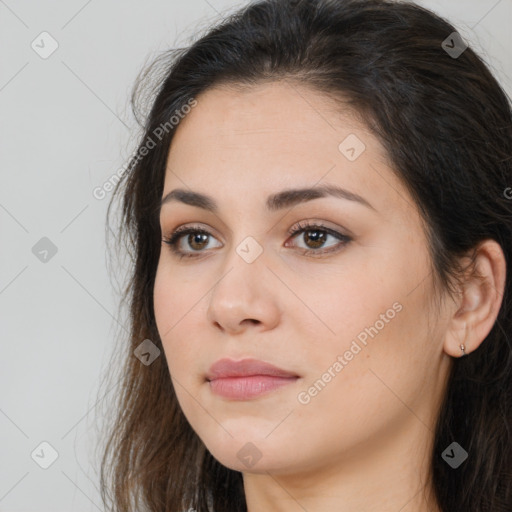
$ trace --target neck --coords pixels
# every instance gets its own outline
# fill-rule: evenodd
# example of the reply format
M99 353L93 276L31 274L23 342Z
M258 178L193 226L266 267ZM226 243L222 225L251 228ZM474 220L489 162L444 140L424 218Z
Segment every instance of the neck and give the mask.
M244 473L243 478L248 512L324 512L331 509L341 512L442 512L433 495L430 476L430 456L434 434L412 414L410 421L399 433L395 430L378 442L369 440L364 446L354 447L350 453L333 454L330 458L300 471L280 468L271 468L259 473Z

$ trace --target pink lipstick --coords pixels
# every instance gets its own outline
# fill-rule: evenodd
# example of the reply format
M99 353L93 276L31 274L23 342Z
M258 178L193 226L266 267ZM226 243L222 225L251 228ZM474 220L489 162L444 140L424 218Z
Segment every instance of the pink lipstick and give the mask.
M206 377L207 380L213 393L234 400L245 400L257 397L296 381L300 377L297 375L265 362L253 359L244 359L239 361L235 361L228 359L221 359L212 365Z

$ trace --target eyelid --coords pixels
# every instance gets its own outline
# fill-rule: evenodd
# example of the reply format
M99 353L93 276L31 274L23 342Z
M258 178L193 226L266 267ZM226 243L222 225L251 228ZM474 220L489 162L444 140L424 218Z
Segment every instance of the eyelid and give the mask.
M189 224L185 223L177 226L177 227L171 230L167 230L161 229L162 232L166 231L170 233L169 237L167 239L174 237L176 235L180 235L185 234L189 231L198 232L202 232L206 234L214 237L219 240L222 237L218 234L217 230L208 225L197 223L193 223Z
M351 231L347 229L342 226L334 224L328 221L312 217L314 218L308 218L295 222L287 231L288 235L293 235L293 233L301 229L308 229L319 228L336 232L340 235L343 235L347 237L353 237Z

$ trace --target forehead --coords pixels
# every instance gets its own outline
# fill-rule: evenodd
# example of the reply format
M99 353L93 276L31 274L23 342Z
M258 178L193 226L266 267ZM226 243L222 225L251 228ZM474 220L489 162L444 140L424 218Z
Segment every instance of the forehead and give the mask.
M368 198L383 213L405 205L397 203L413 202L389 166L387 155L379 141L353 112L334 99L311 88L285 81L262 84L242 89L224 86L208 89L196 98L197 104L181 122L176 131L168 155L164 194L177 187L213 194L229 189L244 195L249 188L256 196L261 192L265 197L278 189L313 186L320 182L334 183Z
M208 89L196 98L198 105L181 121L173 142L190 143L191 130L194 137L200 137L207 145L221 139L225 145L232 141L238 144L263 142L270 150L280 142L285 142L290 146L295 142L306 139L316 146L321 145L338 150L339 139L354 130L364 137L373 150L385 158L385 152L378 142L368 131L364 123L358 120L355 112L333 98L312 88L283 80L245 87L225 85ZM288 137L275 141L275 133ZM299 151L301 147L297 146L294 150Z

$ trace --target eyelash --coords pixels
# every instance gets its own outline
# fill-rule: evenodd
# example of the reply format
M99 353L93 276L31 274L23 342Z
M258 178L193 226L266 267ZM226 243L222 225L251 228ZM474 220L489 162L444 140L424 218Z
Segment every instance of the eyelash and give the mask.
M287 233L293 238L303 233L309 231L320 231L339 239L341 243L334 249L322 250L313 250L315 249L304 250L303 255L307 255L311 254L320 255L339 251L343 247L353 240L352 238L327 227L319 223L310 223L306 221L303 223L299 223L291 228ZM176 229L169 237L163 237L162 242L166 243L174 254L180 258L196 258L206 251L195 251L195 253L187 253L178 249L178 242L183 236L191 234L204 234L210 236L214 236L209 232L201 228L196 228L192 226L185 226Z

